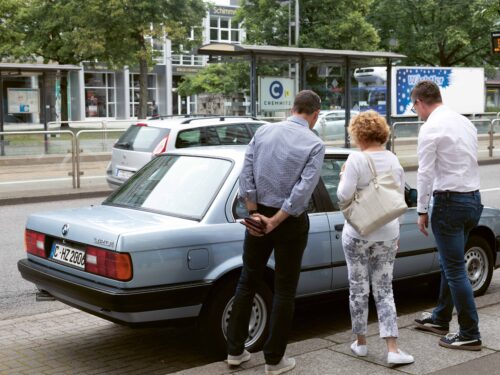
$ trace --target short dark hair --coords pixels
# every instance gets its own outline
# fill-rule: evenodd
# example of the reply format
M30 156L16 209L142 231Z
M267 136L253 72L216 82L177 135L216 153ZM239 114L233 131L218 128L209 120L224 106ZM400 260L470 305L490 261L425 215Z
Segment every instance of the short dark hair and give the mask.
M422 80L415 85L411 93L411 100L419 100L425 103L425 104L429 104L442 103L442 99L440 91L438 86L433 82L429 80Z
M310 115L316 111L321 109L321 100L319 96L314 92L310 90L301 90L295 97L294 103L292 109L292 111L299 114L304 113Z

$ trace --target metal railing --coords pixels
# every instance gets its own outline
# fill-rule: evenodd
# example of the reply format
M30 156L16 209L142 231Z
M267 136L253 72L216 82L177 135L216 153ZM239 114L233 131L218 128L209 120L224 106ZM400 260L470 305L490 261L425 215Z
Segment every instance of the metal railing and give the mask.
M401 122L395 122L392 124L391 141L391 150L394 154L395 152L395 140L398 138L396 134L397 132L397 128L412 126L418 125L417 126L417 135L420 130L421 125L425 122L421 121L412 121L414 122L408 121L403 121Z
M470 120L477 128L479 124L488 124L488 146L487 148L489 157L493 157L495 127L495 125L500 123L500 117L492 120L486 119L472 119ZM419 133L420 129L424 122L420 121L416 121L412 122L408 121L403 122L397 122L393 123L392 127L391 138L391 151L395 154L395 140L398 138L403 138L396 135L398 128L413 126L417 125L417 134Z
M73 188L77 188L77 179L76 172L78 168L77 164L76 153L77 139L75 135L72 131L68 130L50 130L46 131L18 131L0 132L0 136L11 135L34 135L38 134L42 135L59 134L59 135L64 134L71 136L71 150L72 158L71 156L72 168L72 173L71 171L72 178L72 182ZM44 141L47 142L47 140Z
M81 174L80 169L80 154L82 151L80 148L80 137L82 134L97 133L106 133L110 132L113 133L122 132L126 129L102 129L100 130L81 130L76 133L75 140L76 156L75 154L76 168L76 188L80 188L81 183L80 182L80 178Z
M47 152L47 147L50 141L47 136L50 135L61 135L70 136L67 141L71 143L71 150L67 153L71 152L71 174L72 184L73 188L81 188L82 165L84 164L81 155L83 151L81 147L85 135L91 133L98 134L102 134L103 139L107 140L108 133L119 133L125 131L127 128L109 129L108 126L110 121L104 120L100 120L95 122L100 124L101 128L95 129L85 129L75 132L75 129L70 130L66 129L61 130L33 131L8 131L0 132L0 139L4 139L5 136L40 135L44 135L45 152ZM416 136L406 137L400 135L403 128L411 126L415 128L411 132L417 135L423 122L421 121L402 121L393 123L391 138L391 150L395 152L396 139L407 138L411 144L416 144ZM477 126L481 124L487 126L488 147L488 153L489 157L493 157L494 144L495 140L495 127L500 126L500 118L490 120L472 119L471 121ZM259 118L265 120L282 120L282 118L268 118ZM53 122L54 125L59 125L63 122ZM78 124L84 124L88 125L88 122L78 122ZM486 136L486 132L482 132L483 136ZM102 147L109 147L107 143ZM102 149L107 152L106 148ZM2 142L2 146L6 145ZM76 123L70 121L69 123Z

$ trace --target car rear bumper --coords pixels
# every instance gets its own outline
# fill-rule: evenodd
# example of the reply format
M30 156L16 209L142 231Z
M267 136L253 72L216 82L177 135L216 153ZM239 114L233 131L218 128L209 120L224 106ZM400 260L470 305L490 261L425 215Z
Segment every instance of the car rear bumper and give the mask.
M211 282L203 282L180 284L147 288L121 289L100 284L51 269L27 259L23 259L18 262L18 269L24 279L34 283L40 289L47 291L57 299L70 305L112 321L127 324L196 317L199 313L202 305L209 292L211 286Z
M111 189L115 189L122 185L125 182L122 180L120 180L112 177L108 175L106 178L106 180L108 185Z

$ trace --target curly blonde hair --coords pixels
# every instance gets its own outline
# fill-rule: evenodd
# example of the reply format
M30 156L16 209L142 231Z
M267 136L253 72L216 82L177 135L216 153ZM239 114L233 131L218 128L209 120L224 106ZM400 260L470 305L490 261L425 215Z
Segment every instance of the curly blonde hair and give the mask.
M383 117L378 113L372 110L369 111L363 112L355 116L350 122L348 129L349 132L354 139L356 143L362 142L360 143L368 144L376 142L384 145L388 140L390 133L390 129L384 117Z

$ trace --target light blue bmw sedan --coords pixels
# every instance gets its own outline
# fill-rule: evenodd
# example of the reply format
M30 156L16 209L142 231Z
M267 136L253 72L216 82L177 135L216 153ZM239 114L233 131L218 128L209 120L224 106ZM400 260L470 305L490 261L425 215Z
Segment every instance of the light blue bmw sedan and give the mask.
M65 209L28 216L25 233L27 258L18 261L18 268L24 278L62 302L111 321L129 325L197 317L214 348L224 351L227 322L231 312L232 298L242 265L242 245L245 227L237 221L247 215L246 209L237 201L238 179L243 163L246 146L216 146L186 149L161 155L147 164L100 205L74 209ZM334 292L348 289L347 270L341 244L341 234L345 218L339 210L336 194L340 170L350 151L345 149L327 148L320 181L313 194L308 210L311 224L308 245L304 254L297 298L316 296L327 298ZM416 191L407 187L406 196L409 209L401 222L401 240L394 271L395 280L435 276L439 274L438 256L433 236L425 237L416 229ZM485 208L478 226L472 231L465 250L466 268L476 295L484 293L488 287L494 270L500 264L500 210ZM272 296L274 262L271 258L264 278L255 296L249 329L248 350L256 350L262 346L268 324Z

